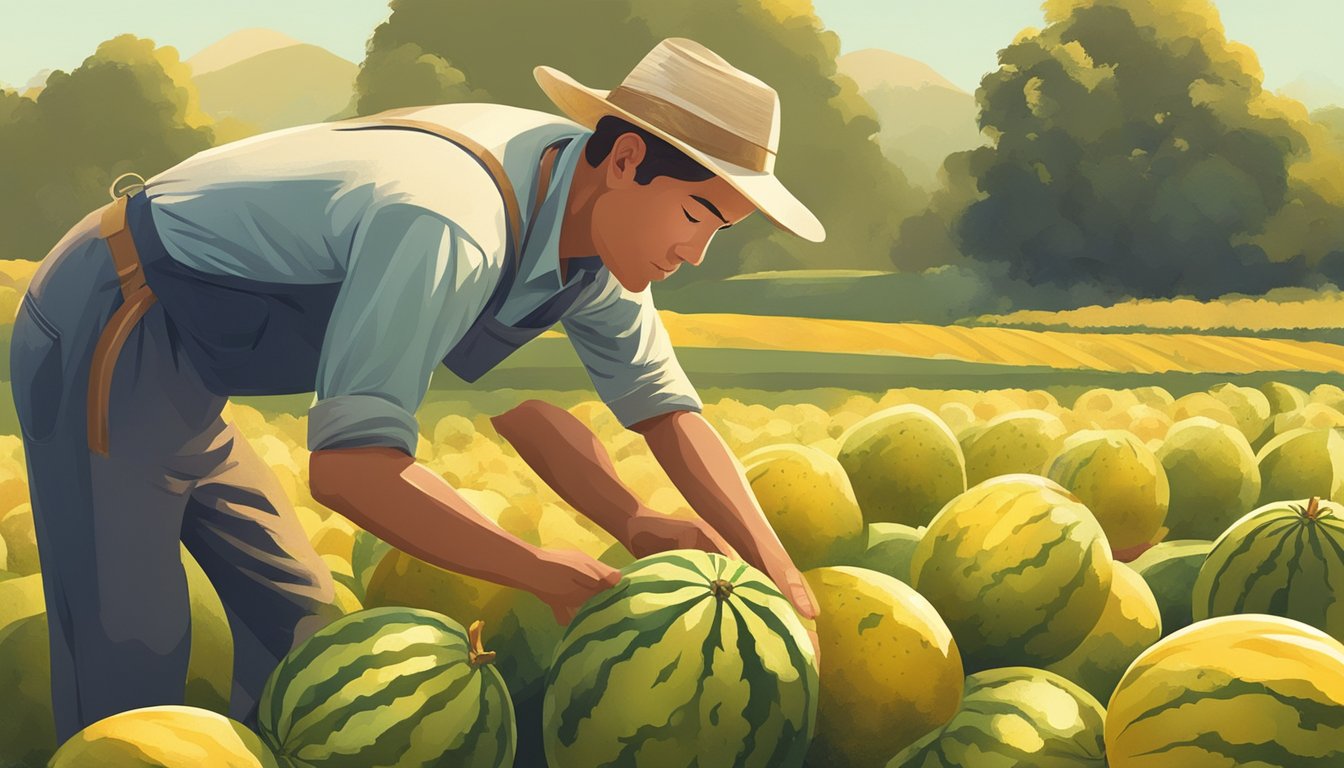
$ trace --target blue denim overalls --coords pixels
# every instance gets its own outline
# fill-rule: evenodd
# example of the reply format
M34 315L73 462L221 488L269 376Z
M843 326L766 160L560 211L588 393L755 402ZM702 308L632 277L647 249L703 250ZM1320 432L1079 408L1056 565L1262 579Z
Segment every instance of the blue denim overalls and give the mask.
M97 211L75 226L44 259L18 309L11 345L12 388L25 448L50 632L53 703L57 738L62 741L103 717L137 707L182 703L190 643L188 592L178 546L184 543L210 578L224 605L234 639L234 677L229 716L254 726L258 698L268 675L289 649L336 616L331 573L312 548L278 480L238 431L220 416L228 396L312 392L325 327L340 285L282 285L203 273L178 264L166 253L150 219L150 202L142 190L127 201L127 221L148 282L158 299L133 329L114 364L108 412L111 450L106 457L89 451L87 390L91 356L101 332L123 299L107 242L99 236ZM495 318L514 276L521 243L512 242L505 274L486 309L443 363L470 382L556 322L597 275L598 257L574 261L580 270L562 291L514 328Z

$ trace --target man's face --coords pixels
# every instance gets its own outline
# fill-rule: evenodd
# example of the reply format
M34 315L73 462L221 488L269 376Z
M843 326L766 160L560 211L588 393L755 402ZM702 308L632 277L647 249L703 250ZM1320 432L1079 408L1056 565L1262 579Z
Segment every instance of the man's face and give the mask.
M635 171L644 154L644 144L636 134L624 134L617 141L602 167L606 187L594 203L592 222L594 244L605 265L626 289L641 292L650 282L664 279L685 264L699 265L715 233L742 220L756 208L750 201L717 176L698 182L684 181L660 175L644 186L635 182Z

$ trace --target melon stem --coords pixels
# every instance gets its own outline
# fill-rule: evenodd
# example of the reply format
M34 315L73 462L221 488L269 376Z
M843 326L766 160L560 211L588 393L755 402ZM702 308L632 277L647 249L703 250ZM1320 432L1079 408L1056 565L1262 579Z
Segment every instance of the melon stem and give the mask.
M1316 520L1319 514L1319 498L1314 496L1309 499L1308 505L1305 511L1305 516L1310 520Z
M484 621L479 619L472 623L468 629L469 649L468 647L469 662L474 667L493 662L497 652L483 650L481 637L483 629Z
M711 589L714 596L721 600L725 600L732 594L733 586L731 582L721 579L716 579L711 582Z

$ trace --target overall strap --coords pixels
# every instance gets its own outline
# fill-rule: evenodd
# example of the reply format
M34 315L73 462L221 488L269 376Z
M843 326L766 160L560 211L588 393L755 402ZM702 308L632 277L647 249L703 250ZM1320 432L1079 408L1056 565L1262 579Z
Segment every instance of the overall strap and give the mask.
M502 196L506 215L508 249L511 262L521 259L522 236L519 198L499 159L489 150L471 137L437 123L401 116L423 108L418 106L388 110L370 115L341 120L337 124L351 126L337 130L386 127L416 130L436 135L454 143L473 156L493 178ZM541 174L533 204L532 213L534 218L549 183L551 168L559 143L548 146L541 161Z

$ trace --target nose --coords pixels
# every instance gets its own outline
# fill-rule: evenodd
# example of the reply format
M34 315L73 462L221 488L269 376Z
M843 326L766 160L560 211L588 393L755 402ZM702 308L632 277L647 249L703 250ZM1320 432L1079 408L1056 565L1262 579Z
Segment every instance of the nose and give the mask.
M674 249L674 255L677 261L685 261L693 266L697 266L703 261L705 253L707 249L708 243L698 244L693 243L681 245Z

